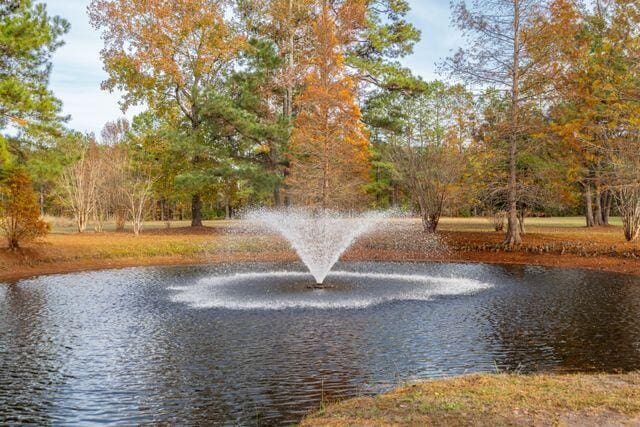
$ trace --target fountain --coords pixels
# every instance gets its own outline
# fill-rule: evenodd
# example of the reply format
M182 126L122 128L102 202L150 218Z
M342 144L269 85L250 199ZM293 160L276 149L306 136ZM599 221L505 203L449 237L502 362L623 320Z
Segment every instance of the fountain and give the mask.
M317 212L300 209L274 210L261 209L253 211L246 215L247 219L263 224L269 229L282 235L290 244L315 279L317 285L321 286L329 272L340 257L357 238L372 230L375 225L388 216L387 212L374 211L354 216L349 216L330 210L324 210Z
M488 288L492 285L474 279L441 275L424 274L405 264L399 271L397 264L357 262L345 264L338 272L332 269L342 255L355 240L374 229L386 228L392 223L385 221L391 212L373 211L351 216L333 211L315 211L293 208L283 210L263 209L252 211L244 215L251 227L260 226L283 236L310 272L299 271L299 266L265 263L230 266L219 273L204 277L194 282L176 283L168 288L173 291L172 300L199 309L258 310L306 310L362 309L383 304L404 301L426 301L441 296L471 294ZM309 273L314 277L316 283L309 281Z

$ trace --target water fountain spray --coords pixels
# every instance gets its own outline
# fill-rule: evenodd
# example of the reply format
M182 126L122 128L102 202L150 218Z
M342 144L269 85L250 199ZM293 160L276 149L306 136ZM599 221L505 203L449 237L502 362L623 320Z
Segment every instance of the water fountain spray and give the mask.
M324 210L316 212L302 209L291 209L281 210L259 209L246 215L246 219L262 223L269 229L280 234L287 240L314 277L318 286L323 283L327 275L340 257L357 238L372 230L382 220L388 216L388 212L375 211L351 216L328 210Z

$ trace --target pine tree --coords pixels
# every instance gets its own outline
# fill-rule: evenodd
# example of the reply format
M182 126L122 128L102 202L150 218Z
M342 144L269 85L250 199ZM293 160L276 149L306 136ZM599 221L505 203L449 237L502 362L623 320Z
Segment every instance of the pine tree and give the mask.
M69 29L69 23L59 17L52 17L48 15L44 4L26 0L0 2L0 131L10 124L22 129L50 127L57 124L62 118L60 116L61 104L47 88L50 70L51 55L63 43L61 38Z

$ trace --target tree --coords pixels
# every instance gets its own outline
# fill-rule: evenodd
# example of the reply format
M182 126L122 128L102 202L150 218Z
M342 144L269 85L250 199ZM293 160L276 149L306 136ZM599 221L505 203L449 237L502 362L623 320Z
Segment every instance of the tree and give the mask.
M30 129L50 126L60 121L61 104L47 88L49 75L51 66L50 62L53 52L63 44L61 38L69 29L69 23L60 17L50 17L47 13L45 5L28 0L11 0L0 3L0 129L4 129L9 124L22 129Z
M0 227L7 240L9 249L18 249L21 243L32 240L47 234L49 227L47 223L40 219L40 214L35 193L31 186L31 180L24 169L13 167L0 183Z
M617 187L615 194L618 202L618 209L622 217L624 236L627 241L635 241L640 234L640 185L636 184L627 184Z
M619 150L620 146L633 145L637 127L635 118L640 110L638 70L639 38L636 30L639 24L637 2L624 0L606 1L596 1L592 8L569 0L554 0L551 5L549 15L541 18L535 24L537 30L543 37L529 41L530 51L544 61L539 73L555 96L551 98L552 129L577 160L576 164L579 171L577 179L583 191L587 227L606 225L613 202L612 187L625 186L625 194L631 195L628 182L621 184L617 157L623 152L633 157L633 151Z
M407 19L407 15L410 9L409 2L405 0L369 0L365 2L365 11L364 24L359 27L356 35L349 46L345 56L346 64L357 71L356 75L360 81L386 91L401 91L408 92L420 90L421 83L414 78L409 70L401 65L397 60L413 53L413 46L420 40L421 34Z
M154 181L154 194L159 198L160 210L160 219L166 222L169 227L174 208L176 205L188 204L189 200L184 195L185 191L179 184L181 173L188 169L183 153L184 148L179 142L182 138L182 134L176 130L174 124L165 117L159 117L150 110L134 116L130 131L125 141L129 155L133 155L144 170L156 177Z
M241 56L239 69L230 76L224 90L209 96L203 112L205 119L204 128L208 139L219 141L215 145L219 150L216 156L219 160L215 167L222 175L215 178L237 182L250 174L261 189L269 191L274 206L281 206L285 201L281 191L288 164L286 156L286 148L290 135L290 117L283 116L278 107L281 101L281 95L277 93L278 77L281 61L270 42L251 38Z
M400 184L420 211L424 232L435 233L444 208L451 199L461 181L466 165L465 151L469 143L470 134L460 133L459 125L470 112L463 106L470 104L463 101L470 96L459 86L449 87L438 81L430 83L424 83L422 92L406 95L399 93L390 94L383 92L371 100L367 105L366 122L375 129L376 139L384 144L384 157L390 161Z
M610 189L616 198L618 210L622 218L624 236L627 241L635 241L640 234L640 130L636 127L626 134L624 140L618 140L616 149L610 157L612 160L612 176L609 178L610 182Z
M365 129L360 120L361 112L355 100L355 84L352 78L345 73L344 58L344 48L350 43L356 31L364 22L365 3L361 1L352 1L339 4L329 4L329 0L321 0L317 6L317 14L312 45L307 55L309 71L304 91L295 99L300 112L296 120L290 144L291 169L288 179L292 200L296 203L323 209L357 207L362 203L369 165L369 144Z
M113 146L118 144L122 142L125 138L130 130L130 122L125 118L123 117L116 120L107 122L103 127L101 131L101 141L103 145Z
M237 11L244 30L250 37L250 44L260 48L262 61L254 61L247 67L248 73L241 74L254 76L252 90L246 92L260 97L258 116L280 124L279 138L265 140L259 152L274 186L274 205L288 204L286 190L284 199L280 194L280 186L284 177L290 172L286 154L292 124L300 110L299 105L294 102L304 88L314 41L313 28L319 9L317 0L238 0ZM393 91L413 89L415 82L409 71L398 63L397 59L410 54L415 43L419 40L420 34L405 18L410 8L406 0L375 0L364 2L365 11L360 23L351 29L353 36L342 48L345 66L349 71L355 85L362 87L375 87ZM330 5L337 10L344 1L330 1ZM368 191L373 191L373 187L368 187Z
M142 229L145 217L148 211L151 199L154 181L153 177L141 171L130 167L125 183L121 190L125 195L127 209L132 222L134 235L138 236Z
M203 121L201 111L206 92L220 87L237 57L238 52L244 44L244 39L235 33L225 20L226 0L179 0L168 2L151 2L144 0L93 0L89 7L90 20L95 28L103 31L105 46L101 54L108 76L102 87L109 90L118 89L124 91L123 108L144 101L155 113L173 115L178 110L190 129L191 150L184 153L190 155L192 168L197 172L199 167L208 160L202 136L199 132ZM192 226L202 226L201 196L198 190L199 172L193 175Z
M558 148L557 140L551 137L545 131L550 124L544 112L533 103L526 103L521 106L520 118L527 123L527 131L522 131L519 137L520 152L517 158L516 168L518 176L516 198L518 226L520 234L525 235L524 221L528 213L553 208L557 211L572 200L571 186L573 182L573 158ZM509 181L510 169L509 160L510 140L506 138L504 128L510 114L510 99L506 94L489 89L482 96L482 100L478 105L478 118L474 136L473 145L469 151L471 161L470 182L480 183L475 190L477 199L483 211L493 214L506 211L509 203Z
M85 231L91 216L96 208L96 199L98 196L98 164L99 160L97 151L98 149L93 141L82 141L83 146L79 158L73 163L65 168L62 172L60 183L62 193L60 198L63 205L70 210L75 219L78 232L81 233Z
M96 231L102 232L105 221L110 217L115 218L116 231L124 231L128 208L128 204L124 189L128 178L129 159L126 145L121 141L111 146L98 146L92 149L92 172L95 177L95 188L94 207L92 211Z
M282 117L290 123L294 115L293 108L293 100L296 93L303 84L304 80L304 72L302 55L311 37L313 17L312 13L314 0L242 0L237 2L238 10L240 18L247 30L256 41L266 42L274 47L275 53L279 59L277 72L273 74L268 84L275 98L280 100L274 104L279 106Z
M102 231L102 225L107 216L114 215L116 231L124 231L127 214L127 206L122 191L126 178L126 172L128 165L128 160L126 143L131 127L126 117L105 123L101 133L102 143L107 146L101 148L100 158L96 165L97 187L97 195L95 199L96 206L94 212L97 225L97 231Z
M482 1L476 0L469 6L463 1L456 0L453 4L454 22L467 39L467 48L458 50L455 55L444 62L444 68L472 84L494 87L505 92L509 99L509 113L502 127L504 136L509 140L508 161L509 172L507 194L507 203L508 223L505 244L512 247L521 243L521 235L518 223L518 184L517 169L519 146L527 123L521 119L521 110L523 103L533 98L540 89L534 80L528 78L533 72L535 64L525 48L524 32L530 27L536 17L541 13L542 1L534 0L500 0ZM529 37L534 37L534 33L529 33Z

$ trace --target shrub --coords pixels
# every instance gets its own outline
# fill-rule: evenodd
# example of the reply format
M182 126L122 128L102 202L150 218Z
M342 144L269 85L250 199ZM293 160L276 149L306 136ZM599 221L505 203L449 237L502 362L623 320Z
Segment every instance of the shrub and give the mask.
M25 171L16 168L8 171L6 176L0 184L0 229L7 238L9 249L15 249L19 248L20 243L32 240L45 235L49 229L48 224L41 219L36 196L31 184L31 180Z

